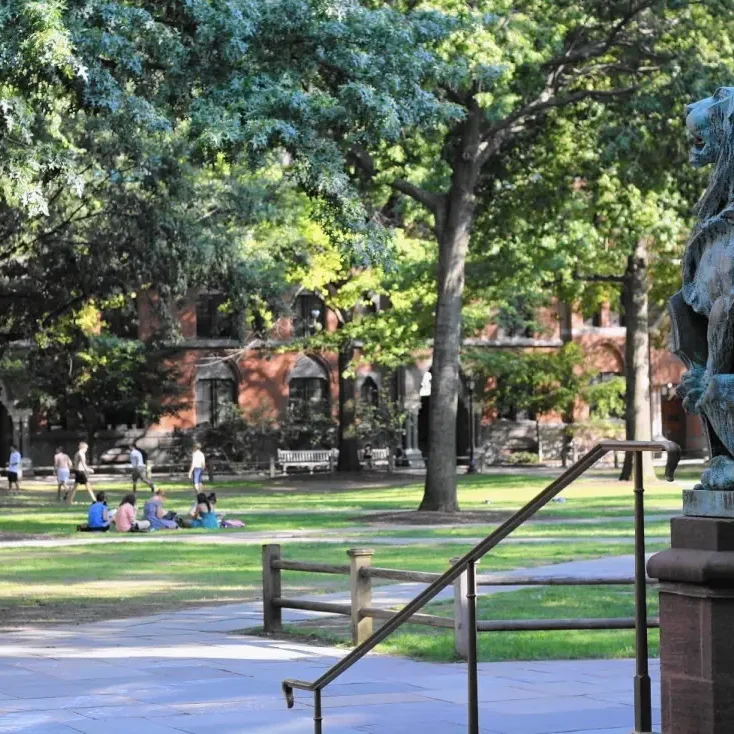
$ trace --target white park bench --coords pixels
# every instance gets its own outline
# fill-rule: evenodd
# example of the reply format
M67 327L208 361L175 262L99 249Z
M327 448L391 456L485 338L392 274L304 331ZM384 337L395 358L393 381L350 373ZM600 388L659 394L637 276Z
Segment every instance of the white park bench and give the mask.
M286 474L289 467L299 467L308 468L312 475L317 467L323 467L333 472L335 461L335 452L332 450L287 450L277 449L277 462Z
M387 464L389 460L389 448L372 448L372 465L383 464ZM358 453L359 459L361 463L365 463L364 449L360 449Z

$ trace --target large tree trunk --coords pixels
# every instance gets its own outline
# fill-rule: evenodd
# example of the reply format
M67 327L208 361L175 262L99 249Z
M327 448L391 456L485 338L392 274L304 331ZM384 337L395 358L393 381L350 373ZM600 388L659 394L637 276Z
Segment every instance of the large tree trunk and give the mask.
M466 258L474 216L475 199L474 192L477 181L477 153L479 149L479 112L475 111L464 124L463 147L454 160L451 188L436 219L436 230L439 247L438 280L438 296L434 332L427 471L424 495L420 506L421 510L452 512L458 511L456 467L456 424L459 388L459 370L461 346L461 317Z
M626 375L626 440L650 440L652 427L650 396L650 354L648 308L648 297L647 242L641 237L629 259L624 279L623 303L625 311L626 327L625 361ZM627 452L619 480L629 480L632 475L632 454ZM650 452L644 452L643 457L643 470L646 477L651 478L655 476Z
M351 341L341 347L338 354L339 386L339 419L338 438L339 456L337 466L337 471L351 472L360 470L356 432L356 406L355 381L352 376L344 376L350 367L353 356L353 349Z

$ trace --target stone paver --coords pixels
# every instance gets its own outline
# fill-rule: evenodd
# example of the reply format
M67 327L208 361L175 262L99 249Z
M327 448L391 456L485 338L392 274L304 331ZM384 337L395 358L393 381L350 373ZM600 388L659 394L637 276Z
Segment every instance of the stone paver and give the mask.
M83 627L25 628L5 632L0 642L0 732L115 734L170 734L184 732L191 734L309 734L313 731L311 695L297 691L295 709L286 711L279 684L285 676L313 680L344 655L343 650L234 634L238 630L260 623L260 604L252 602L91 624ZM630 731L633 721L632 694L633 662L628 660L480 663L480 721L482 734L617 734ZM404 733L419 727L422 734L456 734L466 731L466 667L462 664L422 663L401 658L368 655L324 691L324 731L328 734ZM544 573L618 575L631 572L632 556L562 564L533 572ZM399 604L414 596L421 584L398 584L375 589L375 604ZM284 609L285 620L296 621L317 614ZM660 666L652 660L652 674L656 680ZM344 600L344 593L318 597Z

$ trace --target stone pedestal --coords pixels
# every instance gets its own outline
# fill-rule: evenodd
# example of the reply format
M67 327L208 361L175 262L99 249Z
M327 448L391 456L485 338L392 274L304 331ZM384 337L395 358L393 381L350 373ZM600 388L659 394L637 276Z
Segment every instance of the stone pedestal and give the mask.
M648 574L660 581L661 680L663 734L734 734L734 519L686 516L671 520L671 548L652 557L648 563Z

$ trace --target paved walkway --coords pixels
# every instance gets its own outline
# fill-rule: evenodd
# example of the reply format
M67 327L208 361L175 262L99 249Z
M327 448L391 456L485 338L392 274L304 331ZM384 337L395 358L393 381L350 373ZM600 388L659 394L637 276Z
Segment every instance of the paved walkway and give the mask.
M261 622L260 604L244 603L92 624L83 627L25 628L5 633L0 644L0 732L22 732L26 734L128 734L170 734L184 732L191 734L310 734L313 730L310 695L297 692L295 709L286 711L279 685L285 676L313 680L345 654L341 650L232 634ZM628 660L608 661L481 663L480 668L480 722L482 734L628 734L633 724L632 691L633 663ZM330 734L402 734L419 726L422 734L458 734L466 731L466 667L461 664L433 664L370 654L325 691L325 733ZM631 556L535 569L544 573L628 573ZM375 590L377 604L398 603L415 594L420 585L400 584ZM314 616L311 612L283 611L287 622ZM658 666L652 661L653 677L657 680Z

